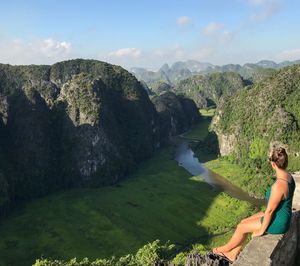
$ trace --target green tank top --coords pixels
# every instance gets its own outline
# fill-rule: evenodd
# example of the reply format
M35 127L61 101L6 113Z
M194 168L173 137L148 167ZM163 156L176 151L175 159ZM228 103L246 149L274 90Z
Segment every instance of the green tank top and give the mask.
M271 222L270 223L266 231L267 232L271 234L282 234L287 232L289 228L291 220L292 214L292 204L295 187L295 182L292 176L290 175L291 176L291 180L288 184L288 194L286 198L287 199L282 199L272 216ZM268 202L270 197L271 189L271 185L266 192L266 200L268 204ZM263 217L261 217L261 224L263 220Z

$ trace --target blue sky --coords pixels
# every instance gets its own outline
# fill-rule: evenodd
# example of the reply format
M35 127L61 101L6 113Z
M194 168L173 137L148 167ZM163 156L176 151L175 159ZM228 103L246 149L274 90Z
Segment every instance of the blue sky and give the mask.
M208 1L194 0L97 0L50 0L6 1L0 0L0 63L21 64L51 64L58 61L74 58L93 58L121 65L126 68L137 66L156 69L164 63L172 63L179 60L186 60L191 59L218 64L256 62L262 59L269 59L278 62L285 60L293 60L300 59L300 20L298 16L300 9L300 1L292 0L212 0Z

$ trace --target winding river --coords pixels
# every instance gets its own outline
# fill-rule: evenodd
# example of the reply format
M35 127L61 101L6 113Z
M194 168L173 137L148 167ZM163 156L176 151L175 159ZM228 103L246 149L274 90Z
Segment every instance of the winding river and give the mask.
M205 167L205 165L199 161L197 157L195 157L194 153L190 147L187 140L180 136L175 136L177 137L173 137L172 142L175 147L175 159L179 165L185 168L190 174L195 175L200 175L209 185L213 186L216 190L225 192L231 196L238 199L247 201L256 206L260 207L265 204L265 200L255 198L251 197L245 192L238 187L234 185L226 179Z

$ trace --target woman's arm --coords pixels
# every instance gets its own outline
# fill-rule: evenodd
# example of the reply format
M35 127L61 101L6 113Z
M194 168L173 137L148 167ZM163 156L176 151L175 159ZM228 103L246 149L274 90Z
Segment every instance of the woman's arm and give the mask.
M270 196L267 207L264 213L264 219L260 229L252 234L252 236L262 236L268 227L271 221L272 216L277 207L282 199L283 193L278 183L275 182L272 187L271 190Z

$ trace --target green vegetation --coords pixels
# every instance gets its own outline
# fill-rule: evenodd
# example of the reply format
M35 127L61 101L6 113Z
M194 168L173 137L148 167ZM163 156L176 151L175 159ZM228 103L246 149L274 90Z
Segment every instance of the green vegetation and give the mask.
M91 262L87 257L80 261L75 258L69 261L65 261L46 259L40 259L35 262L34 266L151 266L157 263L163 263L169 261L174 251L175 245L167 243L161 244L159 240L156 240L150 243L139 249L135 255L129 254L119 258L113 257L109 259L97 259Z
M215 109L213 108L211 109L200 109L199 111L201 115L203 118L201 122L191 127L191 128L187 133L183 134L184 137L188 139L195 140L199 140L204 141L204 140L207 136L209 132L209 128L211 121L212 118L215 112Z
M204 117L212 118L214 115L216 110L215 108L211 108L209 109L201 109L199 110L201 115Z
M232 72L228 72L224 73L214 73L206 75L195 75L187 79L183 80L178 83L174 89L175 93L180 93L194 100L199 108L202 108L212 106L216 106L221 96L232 95L239 90L243 88L247 84L239 74Z
M206 167L227 179L234 184L242 189L247 192L255 191L256 193L253 195L264 195L265 191L265 183L270 181L269 179L265 180L256 178L255 175L247 173L246 169L235 163L230 162L227 158L219 157L219 158L205 162ZM271 183L266 183L269 185Z
M268 66L264 65L263 67L258 64L260 63L254 64L246 64L243 66L234 64L230 64L222 66L218 66L213 68L208 69L203 73L211 73L218 72L222 73L227 72L234 72L239 74L240 75L251 84L252 83L256 83L262 81L262 80L271 76L275 73L276 73L276 69L275 68L279 68L279 64L278 67L277 67L276 63L272 62L275 64L271 64Z
M114 183L135 170L138 162L151 156L154 146L160 141L158 133L152 132L154 128L159 127L154 108L145 91L135 77L120 67L94 60L86 60L78 59L57 63L51 66L13 66L0 64L0 117L0 182L1 186L0 201L0 215L4 214L12 205L65 188L88 185L95 186Z
M213 129L219 136L231 136L231 141L222 144L231 147L231 152L225 157L231 162L239 165L244 168L249 178L239 181L244 189L245 187L249 193L261 196L271 181L272 174L272 170L267 159L270 144L282 143L286 147L289 154L289 171L299 170L300 160L300 104L300 65L296 65L282 69L278 73L258 84L251 89L245 89L231 97L224 98L220 103L217 109L215 123Z
M160 140L168 140L170 135L174 136L186 131L193 125L197 123L201 118L196 105L193 100L187 98L181 95L177 95L173 92L169 91L158 96L154 96L151 100L153 103L158 114L159 119L160 123Z
M209 119L205 119L199 123L195 125L186 133L183 136L188 139L197 140L204 140L207 135L208 135L209 131L208 126L209 128L210 123L210 121Z
M182 247L189 247L191 243L200 242L208 249L213 244L212 240L214 235L223 233L233 228L238 221L251 213L252 209L248 203L231 198L225 194L216 192L199 177L192 177L173 160L173 150L168 147L157 152L154 157L142 163L136 174L117 185L95 189L77 189L59 193L28 203L14 212L0 224L0 248L1 252L0 265L28 265L41 256L51 258L68 260L75 257L81 260L86 256L92 260L99 258L106 258L113 255L120 256L134 252L147 243L159 239L164 242L168 240Z

